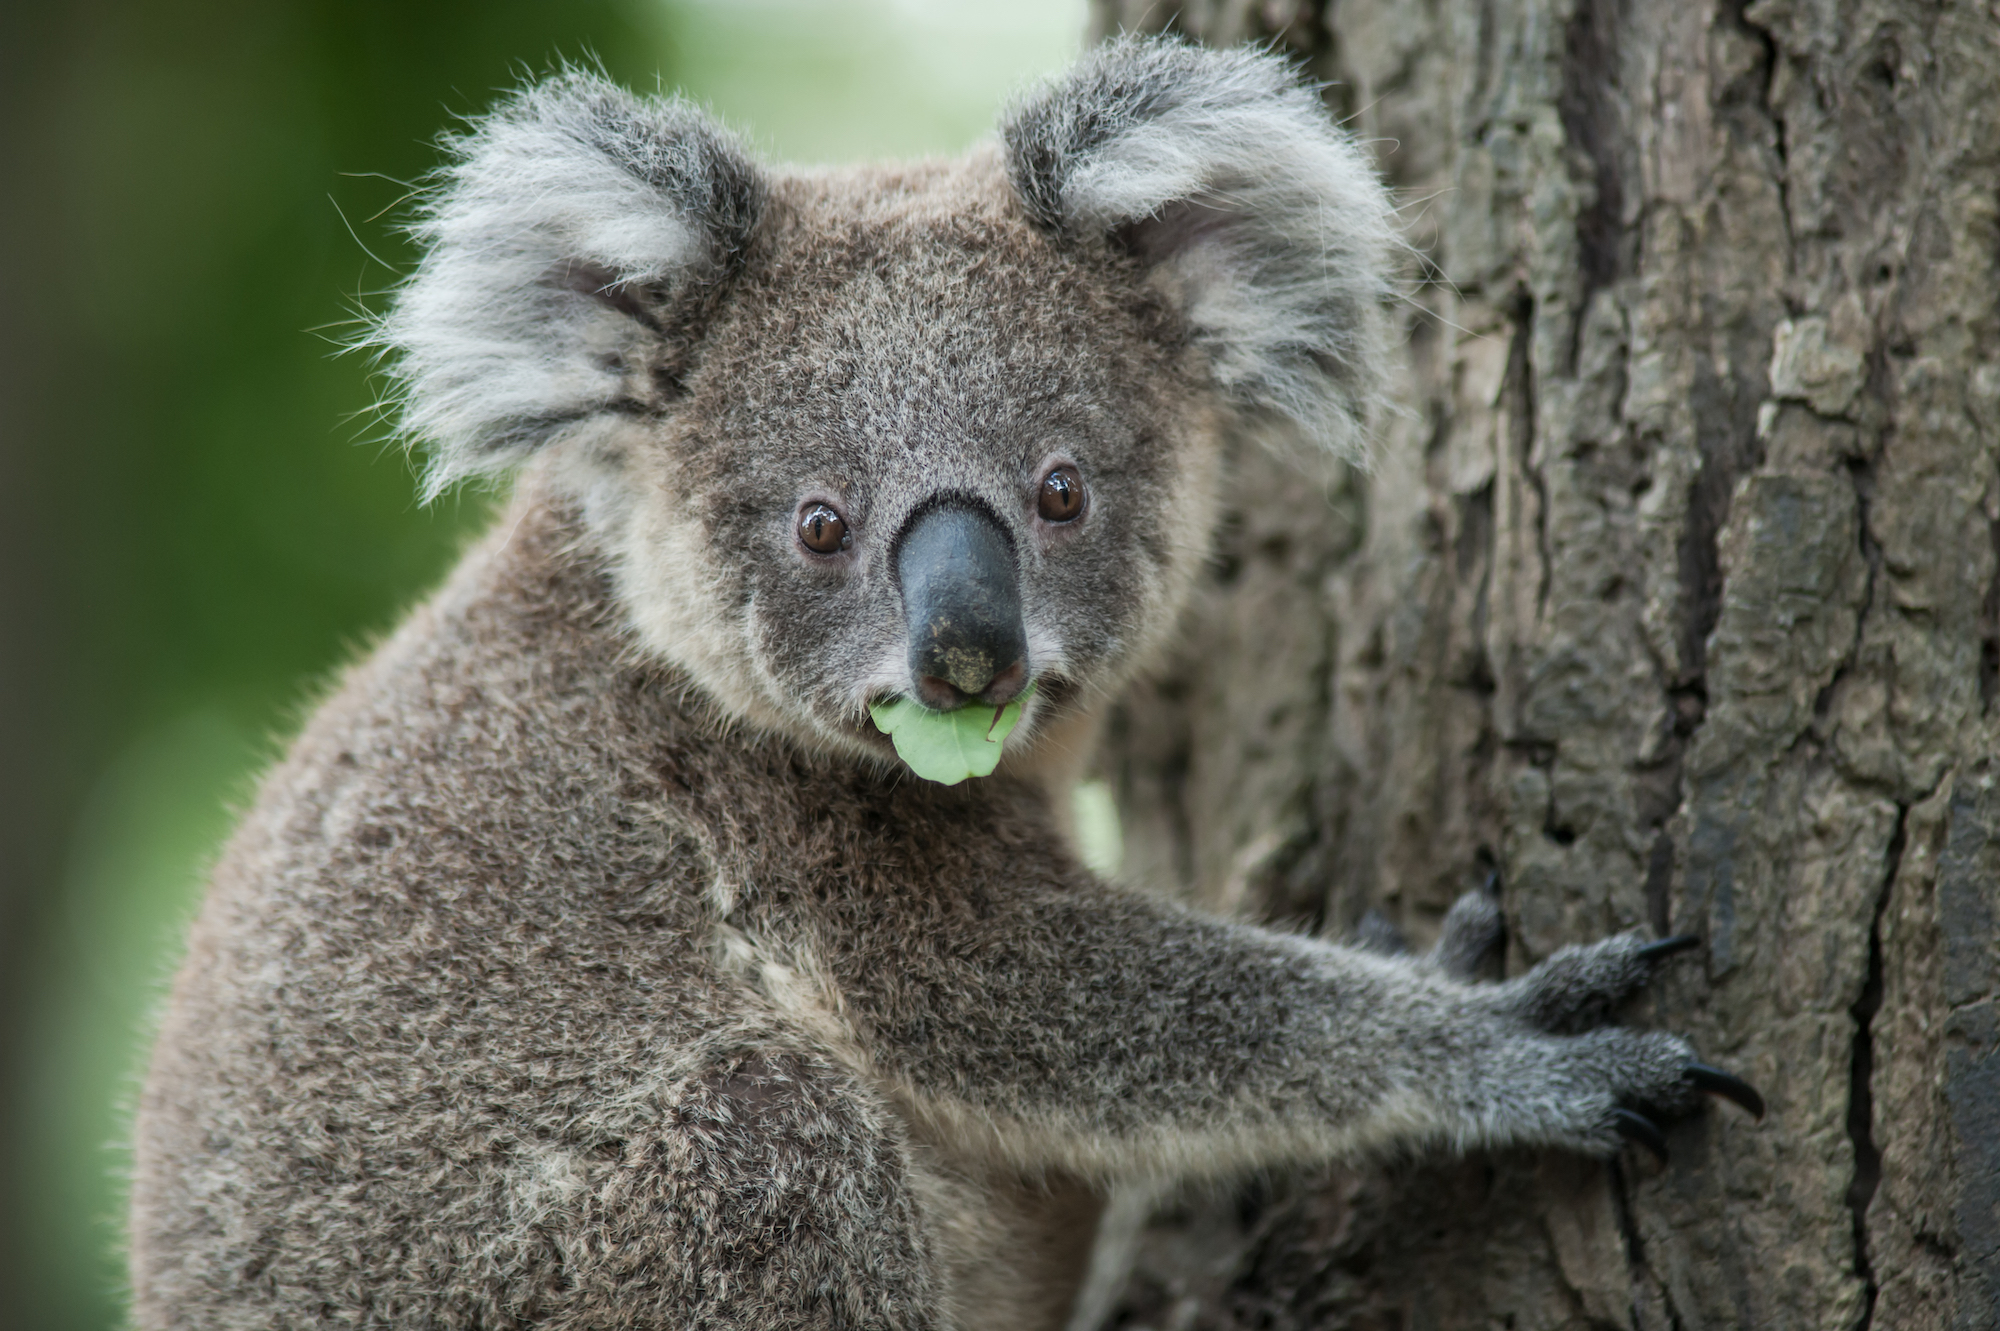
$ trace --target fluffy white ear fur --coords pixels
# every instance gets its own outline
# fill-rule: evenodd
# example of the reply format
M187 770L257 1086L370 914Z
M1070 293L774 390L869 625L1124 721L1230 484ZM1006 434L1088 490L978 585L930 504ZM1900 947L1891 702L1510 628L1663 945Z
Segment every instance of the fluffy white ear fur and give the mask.
M501 471L539 446L596 429L634 407L632 383L665 350L698 290L726 270L748 240L764 202L762 181L737 142L686 101L641 100L592 75L572 72L517 94L448 145L453 158L441 171L412 230L428 251L368 341L383 352L400 389L402 430L432 443L425 499L464 477Z
M1314 89L1279 58L1252 49L1208 50L1170 39L1121 38L1091 51L1073 68L1011 108L1001 125L1014 190L1032 219L1069 238L1110 237L1157 265L1156 276L1179 298L1192 338L1208 352L1218 384L1245 405L1290 416L1317 442L1354 461L1366 461L1367 421L1380 395L1384 302L1392 295L1391 262L1401 247L1388 198L1364 150L1332 123Z

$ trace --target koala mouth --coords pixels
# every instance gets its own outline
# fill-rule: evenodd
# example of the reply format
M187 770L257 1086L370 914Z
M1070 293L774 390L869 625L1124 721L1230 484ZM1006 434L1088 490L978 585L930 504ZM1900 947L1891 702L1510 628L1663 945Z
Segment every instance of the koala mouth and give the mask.
M890 740L897 756L918 778L953 786L969 778L990 776L999 765L1007 743L1036 699L1037 685L1033 685L998 707L972 701L950 711L935 711L910 696L886 695L869 708L872 725Z
M1021 701L1023 705L1022 724L1033 720L1035 729L1043 729L1051 718L1059 717L1069 710L1079 691L1076 683L1065 675L1047 673L1033 678ZM916 695L885 689L876 689L869 692L863 701L859 716L847 723L852 732L879 747L887 744L887 738L872 720L873 713L879 708L906 699L922 703Z

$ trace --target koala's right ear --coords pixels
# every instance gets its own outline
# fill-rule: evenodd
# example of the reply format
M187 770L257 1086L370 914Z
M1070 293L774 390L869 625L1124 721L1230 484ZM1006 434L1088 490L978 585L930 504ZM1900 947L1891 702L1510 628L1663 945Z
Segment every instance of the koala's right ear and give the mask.
M707 296L734 267L757 225L765 200L764 182L738 142L686 101L640 99L589 73L568 73L517 94L448 145L452 153L412 230L428 251L369 341L384 351L400 388L403 430L430 441L433 451L424 486L427 499L462 477L501 471L539 447L638 411L671 392L676 357L684 355Z

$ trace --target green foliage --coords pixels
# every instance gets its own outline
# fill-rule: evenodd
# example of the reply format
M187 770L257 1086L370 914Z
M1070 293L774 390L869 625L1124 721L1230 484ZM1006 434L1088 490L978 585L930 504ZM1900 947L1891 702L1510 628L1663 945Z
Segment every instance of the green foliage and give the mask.
M950 712L936 712L907 697L875 704L870 713L877 728L890 735L900 758L920 777L946 785L954 785L968 778L989 776L997 766L1006 738L1010 735L1035 687L1032 683L1020 696L998 709L982 703L968 703Z

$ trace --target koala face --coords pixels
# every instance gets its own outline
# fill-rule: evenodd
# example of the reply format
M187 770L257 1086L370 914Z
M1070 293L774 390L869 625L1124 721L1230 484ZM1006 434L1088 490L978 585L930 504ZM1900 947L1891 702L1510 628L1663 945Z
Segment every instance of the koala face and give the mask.
M1171 631L1210 536L1220 432L1242 411L1291 418L1308 437L1353 454L1372 392L1388 207L1366 164L1305 87L1268 61L1159 43L1112 43L1009 113L1000 142L955 163L794 174L764 172L730 138L682 102L645 102L577 74L522 92L464 139L417 229L431 249L380 330L405 387L406 425L435 442L432 488L528 456L585 497L637 636L736 718L813 746L887 759L891 749L867 720L871 702L905 695L937 710L1034 694L1010 752L1119 687Z
M1204 547L1213 488L1214 415L1179 323L1128 258L1070 252L1019 215L993 154L953 167L778 184L680 398L654 427L636 429L622 465L634 502L620 544L629 602L648 641L691 665L738 710L839 745L888 752L866 715L869 702L904 694L945 710L973 697L998 704L1036 683L1028 723L1115 686L1170 625Z

